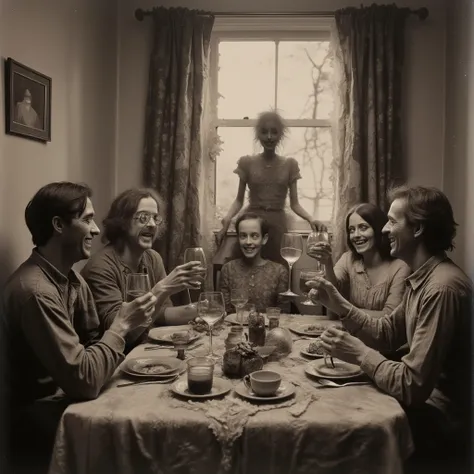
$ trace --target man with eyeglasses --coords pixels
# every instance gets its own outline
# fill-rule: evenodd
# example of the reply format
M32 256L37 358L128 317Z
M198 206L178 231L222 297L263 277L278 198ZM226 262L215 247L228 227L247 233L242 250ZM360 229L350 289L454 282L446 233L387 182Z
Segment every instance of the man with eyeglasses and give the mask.
M155 310L147 325L139 328L127 337L127 351L145 339L150 326L186 324L197 316L196 308L188 305L172 307L170 296L187 288L196 289L205 276L205 269L200 266L200 262L191 262L178 266L167 275L160 255L152 247L155 240L165 229L164 222L160 214L163 208L162 200L156 192L150 189L141 189L135 188L124 191L113 201L107 216L103 221L105 246L90 259L82 271L82 275L90 286L104 331L112 325L117 313L117 310L126 298L126 288L127 274L147 273L152 291L157 298Z

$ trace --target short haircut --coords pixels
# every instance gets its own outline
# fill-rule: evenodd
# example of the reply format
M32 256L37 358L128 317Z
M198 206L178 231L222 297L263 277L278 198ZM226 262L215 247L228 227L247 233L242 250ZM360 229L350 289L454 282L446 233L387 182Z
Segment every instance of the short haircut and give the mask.
M45 246L54 233L54 229L52 221L54 217L59 217L67 223L71 222L73 218L79 217L85 210L87 203L87 199L92 196L92 190L85 184L80 184L69 182L55 182L44 186L35 194L26 207L25 212L25 220L35 246Z
M421 237L424 245L430 254L435 255L449 250L453 250L457 224L454 219L452 207L448 199L444 193L435 187L411 186L405 185L391 189L388 195L390 203L397 199L406 201L405 212L405 216L409 224L413 226L422 226L423 230Z
M262 237L269 233L269 226L266 220L261 216L255 213L251 212L246 212L241 215L238 218L235 224L235 228L238 236L240 223L245 220L255 219L259 221L260 225L261 233Z
M360 203L352 208L347 215L345 225L347 245L355 258L362 258L362 255L359 254L352 243L349 232L349 222L350 218L353 214L357 214L371 226L374 232L375 247L383 260L392 260L390 253L390 243L387 235L382 234L382 230L388 221L387 214L381 210L378 206L370 203Z
M259 130L264 122L270 120L274 120L277 124L279 128L280 135L280 140L286 137L288 132L288 128L285 121L281 115L275 110L271 110L263 112L258 115L256 124L254 128L254 135L255 141L259 141Z
M147 198L151 198L155 200L157 204L159 214L164 219L163 213L165 208L163 200L155 190L148 188L133 188L125 191L118 195L112 203L107 215L103 221L104 231L102 239L104 242L108 242L114 245L119 244L124 241L129 229L131 221L138 207L141 200Z

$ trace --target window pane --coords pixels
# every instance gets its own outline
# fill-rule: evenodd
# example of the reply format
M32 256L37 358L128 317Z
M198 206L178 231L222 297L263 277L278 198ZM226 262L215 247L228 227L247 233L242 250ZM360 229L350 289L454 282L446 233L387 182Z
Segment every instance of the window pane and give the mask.
M298 190L299 202L307 212L315 218L326 222L331 220L333 205L332 162L332 149L331 132L329 128L301 127L291 127L283 143L282 153L288 157L294 157L299 163L302 179L298 180ZM302 220L292 212L290 218L295 222Z
M332 68L329 52L329 42L314 41L310 42L300 41L284 41L279 43L278 60L278 81L277 104L278 108L286 118L328 119L332 110L333 102L330 86L330 75Z
M302 179L298 180L298 188L299 200L304 209L316 218L328 222L331 218L333 203L333 191L331 178L332 148L330 128L314 128L292 127L284 141L280 153L286 156L295 158L299 163ZM253 128L235 127L219 127L219 134L222 141L222 150L216 164L216 216L219 221L227 212L236 196L239 179L234 172L238 157L249 154L255 154L261 152L261 146L253 140ZM291 229L309 229L309 226L290 210L290 220L289 225Z
M219 57L218 90L219 94L218 107L218 117L222 119L241 119L245 117L254 118L261 112L274 107L275 85L275 43L266 41L246 42L219 42Z

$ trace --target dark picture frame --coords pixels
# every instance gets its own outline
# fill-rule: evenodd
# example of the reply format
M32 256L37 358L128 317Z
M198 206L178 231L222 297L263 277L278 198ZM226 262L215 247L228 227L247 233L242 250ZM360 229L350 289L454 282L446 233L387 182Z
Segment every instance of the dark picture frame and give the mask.
M41 73L8 57L5 62L5 115L6 133L44 142L51 142L51 103L52 79Z

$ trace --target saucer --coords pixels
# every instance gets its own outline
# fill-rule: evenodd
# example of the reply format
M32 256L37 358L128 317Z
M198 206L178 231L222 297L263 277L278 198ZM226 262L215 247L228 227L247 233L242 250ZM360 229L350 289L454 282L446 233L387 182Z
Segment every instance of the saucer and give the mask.
M302 349L300 352L303 355L310 358L316 358L314 359L322 358L325 356L316 353L312 353Z
M183 373L187 370L187 365L185 361L182 361L176 358L168 357L140 357L136 358L126 359L122 364L120 368L121 371L130 376L151 379L166 379ZM135 371L137 362L138 360L142 361L147 360L156 360L158 364L165 363L170 365L173 364L173 370L154 374L139 372Z
M254 393L251 389L247 388L243 381L236 386L234 388L235 393L244 398L249 400L262 402L271 401L278 401L283 400L292 396L295 392L295 388L293 384L289 382L282 382L280 386L275 395L271 396L261 396Z
M204 394L197 394L191 393L188 389L188 385L187 380L181 380L177 382L171 386L171 391L176 394L180 396L192 399L206 399L218 397L224 395L230 391L233 385L228 381L220 378L214 377L212 389L210 393Z
M344 362L338 359L334 359L335 368L329 367L325 364L325 361L320 359L316 361L308 363L305 368L306 375L307 374L314 377L325 378L330 380L347 379L357 378L363 374L363 372L358 366Z

